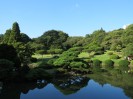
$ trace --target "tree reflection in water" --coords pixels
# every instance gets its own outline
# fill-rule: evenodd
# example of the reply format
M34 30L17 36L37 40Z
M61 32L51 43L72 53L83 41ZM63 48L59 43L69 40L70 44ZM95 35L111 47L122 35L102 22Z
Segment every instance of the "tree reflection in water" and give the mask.
M55 78L52 80L51 81L39 80L35 83L36 82L32 83L31 82L23 83L11 83L9 84L5 83L2 85L2 89L0 95L0 99L20 99L21 92L22 93L26 94L30 91L28 90L34 90L36 88L41 89L48 85L50 83L54 85L55 88L59 90L59 91L65 95L69 95L77 92L83 88L84 87L86 87L90 79L92 79L96 82L97 82L102 86L107 83L112 85L118 87L122 88L125 94L126 95L132 98L133 98L133 79L132 75L128 74L123 74L112 72L105 72L107 73L91 74L87 76L89 77L78 77L80 76L75 77L71 77Z

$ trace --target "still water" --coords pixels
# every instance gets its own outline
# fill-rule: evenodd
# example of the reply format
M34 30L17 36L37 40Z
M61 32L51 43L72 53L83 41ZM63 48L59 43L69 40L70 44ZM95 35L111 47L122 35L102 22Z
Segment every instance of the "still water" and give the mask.
M133 89L132 82L126 81L124 83L124 81L123 77L119 77L116 79L115 79L111 77L107 78L105 76L105 79L93 76L90 78L75 77L59 79L54 79L54 80L50 82L44 81L46 80L39 81L36 83L27 83L5 84L1 85L2 87L2 89L0 89L0 99L132 99L133 93ZM115 81L112 80L117 80ZM129 82L129 84L127 83L128 82Z

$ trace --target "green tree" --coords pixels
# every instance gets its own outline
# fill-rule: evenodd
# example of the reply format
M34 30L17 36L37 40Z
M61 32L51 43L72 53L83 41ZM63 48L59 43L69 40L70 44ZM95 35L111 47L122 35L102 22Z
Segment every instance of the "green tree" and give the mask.
M66 50L73 47L77 46L81 46L83 44L80 44L80 40L83 40L83 37L77 36L73 36L75 37L68 37L66 41L66 42L63 43L63 46Z
M55 60L54 65L57 66L69 66L72 61L76 61L78 56L80 52L78 51L71 51L70 50L63 52L59 57L59 58Z
M17 55L16 49L11 45L4 44L0 44L0 59L6 59L13 62L15 67L18 67L16 68L20 67L21 63L20 64L20 60Z
M52 49L62 49L63 47L63 42L65 42L67 40L68 36L69 35L61 31L54 30L50 30L48 31L47 31L41 36L35 39L34 39L37 44L43 44L47 50Z
M119 69L122 71L128 71L129 69L128 65L131 63L127 60L120 60L118 64L119 64Z
M8 44L9 42L10 35L11 33L11 29L6 30L6 33L4 34L3 43L4 43Z
M123 49L123 51L124 56L133 56L133 44L131 42L130 45L129 43L125 49Z
M20 32L19 25L16 21L15 23L13 23L12 29L9 40L9 43L21 42L21 37Z
M31 38L27 35L24 33L19 34L21 35L21 42L26 43L30 42L31 40Z
M21 42L18 42L14 44L14 46L16 49L18 56L19 57L21 62L23 66L28 65L29 61L30 62L32 55L34 51L33 50L29 44L25 44Z

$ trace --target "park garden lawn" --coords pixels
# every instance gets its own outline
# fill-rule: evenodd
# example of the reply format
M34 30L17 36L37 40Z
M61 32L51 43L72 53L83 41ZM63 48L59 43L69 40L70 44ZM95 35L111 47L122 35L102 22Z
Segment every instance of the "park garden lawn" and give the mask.
M31 57L37 58L37 62L33 63L30 64L30 68L35 68L36 67L45 65L49 59L51 59L53 56L50 54L44 55L36 54Z
M107 51L103 54L101 55L95 55L90 59L93 60L97 59L103 62L106 60L110 59L110 55L106 54L109 52L113 52L113 54L115 54L121 57L122 57L122 56L121 52ZM82 58L87 59L88 58L89 60L89 56L92 54L94 53L92 53L90 54L86 52L82 52L79 56L79 58ZM118 66L119 61L123 58L119 58L121 59L112 59L110 60L114 61L114 66Z

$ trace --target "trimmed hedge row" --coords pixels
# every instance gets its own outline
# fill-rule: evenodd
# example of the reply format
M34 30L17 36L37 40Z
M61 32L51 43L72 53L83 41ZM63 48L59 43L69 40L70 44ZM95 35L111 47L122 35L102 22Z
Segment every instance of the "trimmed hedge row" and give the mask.
M106 60L102 62L100 60L97 59L93 60L92 61L92 67L95 68L100 68L98 67L102 68L100 67L102 63L103 68L107 70L109 69L113 69L114 67L114 62L113 61L109 59L110 60ZM128 60L120 60L118 64L120 66L118 67L121 71L125 71L129 70L129 63L131 65L132 64L133 66L133 62L130 63Z

